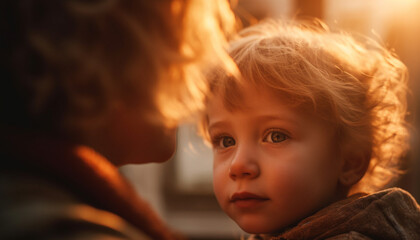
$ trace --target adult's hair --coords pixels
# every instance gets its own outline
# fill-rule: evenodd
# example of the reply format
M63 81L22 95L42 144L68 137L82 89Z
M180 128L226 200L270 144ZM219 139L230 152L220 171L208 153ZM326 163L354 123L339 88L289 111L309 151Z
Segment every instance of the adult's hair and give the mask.
M228 2L224 0L87 0L6 0L0 2L0 44L1 48L0 65L1 84L0 96L1 126L10 126L56 134L80 133L101 123L115 104L124 104L131 107L142 109L144 102L151 102L151 108L146 110L146 118L167 125L174 124L202 107L207 88L207 84L203 75L204 68L213 62L222 61L225 66L233 66L225 51L226 35L233 30L234 19Z

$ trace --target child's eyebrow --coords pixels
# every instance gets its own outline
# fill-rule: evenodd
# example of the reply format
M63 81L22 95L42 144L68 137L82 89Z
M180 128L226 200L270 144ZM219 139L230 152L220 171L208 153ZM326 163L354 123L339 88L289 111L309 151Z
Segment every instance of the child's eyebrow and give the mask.
M211 132L213 128L214 129L221 128L226 128L230 127L230 124L228 122L222 121L217 121L215 122L210 124L210 122L208 128L208 132Z
M279 121L291 123L296 124L299 122L297 118L295 117L288 116L282 115L273 115L269 114L271 115L262 115L257 117L257 120L260 121Z
M289 124L298 126L300 125L298 119L295 117L287 116L283 115L279 115L273 114L275 115L268 114L270 115L264 115L256 116L255 119L255 124L258 124L262 122L266 122L277 121ZM215 129L222 128L226 129L231 127L230 123L227 121L219 120L221 121L215 121L211 123L209 123L208 128L208 132L210 132Z

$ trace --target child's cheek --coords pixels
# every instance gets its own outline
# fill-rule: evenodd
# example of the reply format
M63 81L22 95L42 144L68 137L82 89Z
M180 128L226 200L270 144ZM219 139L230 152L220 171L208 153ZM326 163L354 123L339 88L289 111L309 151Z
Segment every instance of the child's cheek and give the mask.
M334 190L333 182L324 181L324 176L320 176L311 171L304 171L296 165L290 165L284 173L282 179L278 181L279 185L275 186L278 189L283 189L282 194L276 196L279 200L282 196L284 201L282 203L285 211L290 211L290 219L293 219L297 221L309 216L309 215L323 207L323 206L329 202Z
M272 171L268 176L266 182L274 186L269 189L274 192L281 192L281 195L294 196L298 193L307 188L308 183L307 178L303 173L301 169L295 164L286 162L282 162L275 165L276 171Z
M229 180L228 169L229 171L229 165L227 161L219 161L218 159L214 159L213 170L213 186L214 192L218 201L222 208L229 194L228 195L228 190L227 188Z
M300 160L292 158L292 155L289 155L290 159L282 161L276 162L276 164L271 166L271 170L265 181L268 185L272 185L266 190L270 191L270 196L279 209L284 218L284 224L292 224L297 221L308 216L322 204L325 192L319 181L318 176L309 170L309 171L302 166Z

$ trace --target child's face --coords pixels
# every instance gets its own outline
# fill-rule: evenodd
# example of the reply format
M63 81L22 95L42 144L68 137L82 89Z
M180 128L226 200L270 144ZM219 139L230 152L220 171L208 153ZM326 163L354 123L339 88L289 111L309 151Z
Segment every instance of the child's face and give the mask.
M209 133L214 148L214 190L219 203L224 211L245 231L251 233L275 233L305 217L332 201L336 196L340 164L340 160L336 157L332 129L315 118L288 107L280 98L271 91L248 86L243 90L243 104L240 109L231 112L226 109L221 96L216 96L208 105Z

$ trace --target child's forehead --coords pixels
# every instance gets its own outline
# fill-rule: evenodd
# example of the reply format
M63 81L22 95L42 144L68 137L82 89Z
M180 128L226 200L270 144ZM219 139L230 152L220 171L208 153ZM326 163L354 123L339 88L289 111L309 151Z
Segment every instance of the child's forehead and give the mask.
M329 112L324 110L322 105L315 106L309 99L303 99L291 93L263 85L257 85L253 83L246 83L232 88L219 89L208 101L208 105L211 104L213 108L224 108L222 110L230 113L241 112L250 115L275 115L278 109L287 109L288 113L299 115L301 117L326 123L335 127L334 120L330 115Z
M236 124L238 129L240 124L246 123L247 128L258 128L266 125L279 124L282 126L293 126L296 128L306 128L304 126L322 127L326 133L331 133L335 130L334 126L313 111L303 105L295 105L286 95L272 89L265 87L248 85L240 90L241 96L240 101L235 102L235 105L228 106L226 100L229 96L222 93L217 93L209 103L207 111L207 119L209 126L215 127L216 123L222 122L232 127Z
M275 103L283 105L292 109L298 108L298 102L296 98L290 94L283 91L265 86L261 84L259 85L251 83L246 83L244 84L227 87L222 90L220 89L215 92L212 98L210 98L210 101L215 101L217 100L223 103L223 107L230 111L242 110L246 110L252 106L256 106L261 105L268 102L273 104Z

